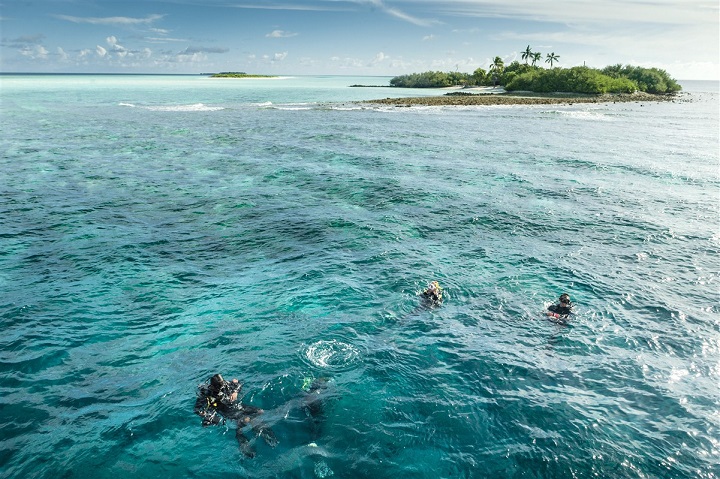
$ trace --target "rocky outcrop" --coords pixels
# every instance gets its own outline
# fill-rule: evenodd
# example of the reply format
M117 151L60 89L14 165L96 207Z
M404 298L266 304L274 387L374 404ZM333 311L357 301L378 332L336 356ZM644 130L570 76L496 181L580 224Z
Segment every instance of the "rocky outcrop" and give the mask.
M559 94L547 95L525 94L501 94L453 95L430 97L391 98L365 101L362 103L368 103L401 106L453 106L496 105L544 105L563 104L570 105L580 103L604 103L627 102L649 102L672 101L677 98L672 95L657 95L645 93L627 94L583 95Z

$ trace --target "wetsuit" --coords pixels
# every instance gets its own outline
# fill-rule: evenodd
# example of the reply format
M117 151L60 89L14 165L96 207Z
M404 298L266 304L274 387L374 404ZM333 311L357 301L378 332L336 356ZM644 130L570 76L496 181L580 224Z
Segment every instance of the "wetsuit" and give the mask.
M442 294L438 289L432 290L427 288L422 294L424 299L429 303L433 305L438 305L442 303Z
M554 315L549 315L552 321L562 324L566 324L569 317L572 312L572 303L566 303L567 305L561 303L557 303L559 304L554 304L548 307L548 311Z
M240 383L234 384L224 381L222 385L219 389L213 387L207 383L199 386L194 411L195 413L203 418L202 425L205 426L221 423L223 417L233 419L242 408L238 403L231 400L231 395L236 392L240 393L241 387Z
M306 393L302 401L302 408L307 416L311 419L311 429L313 441L318 439L321 433L321 429L322 423L325 417L325 408L326 392L328 388L328 378L322 377L313 381Z
M241 403L237 400L233 401L231 397L233 393L239 393L242 386L238 383L231 383L224 380L220 387L214 387L210 381L199 386L194 409L195 413L203 418L202 427L224 423L226 419L237 421L236 437L242 451L246 456L254 457L255 453L250 446L248 440L242 433L242 428L264 411L262 409ZM251 424L253 431L260 435L272 448L277 444L277 440L271 429L261 422L255 421Z

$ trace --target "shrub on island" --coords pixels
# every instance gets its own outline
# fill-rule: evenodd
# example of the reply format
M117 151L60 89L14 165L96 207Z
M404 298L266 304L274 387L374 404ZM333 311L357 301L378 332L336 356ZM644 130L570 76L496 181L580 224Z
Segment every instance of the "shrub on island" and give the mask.
M431 71L394 77L390 81L391 86L409 88L442 88L456 86L492 86L496 80L503 84L507 91L529 91L539 93L548 93L559 92L589 94L622 93L632 93L637 91L655 94L667 94L681 91L681 86L662 69L617 65L609 66L601 70L587 67L557 68L545 69L537 66L520 63L516 61L508 65L498 72L489 74L479 67L473 74L450 72Z
M628 65L624 66L620 64L608 66L603 69L602 73L613 78L626 78L636 83L639 90L644 92L658 94L676 93L682 88L675 79L671 78L667 72L663 70L655 68L645 68Z
M428 72L416 73L395 77L390 80L390 85L395 87L412 88L441 88L468 84L470 75L458 72L451 72L429 71Z
M592 94L619 93L632 93L638 91L655 94L664 94L675 93L681 89L680 85L663 70L617 65L600 70L586 67L556 68L548 70L540 69L516 75L506 75L505 89L509 91L530 91L542 93L561 92Z
M617 93L632 93L639 90L638 85L633 81L623 77L613 78L603 74L597 70L586 67L574 67L569 69L561 68L556 68L549 70L538 69L515 75L507 75L505 86L506 91L530 91L540 93L566 92L571 93L594 94Z

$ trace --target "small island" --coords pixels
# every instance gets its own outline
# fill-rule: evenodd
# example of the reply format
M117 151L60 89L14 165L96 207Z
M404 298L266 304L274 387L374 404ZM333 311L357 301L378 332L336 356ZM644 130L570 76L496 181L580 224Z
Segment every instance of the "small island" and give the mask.
M616 64L599 69L582 66L567 68L554 67L561 57L553 52L546 55L546 61L551 66L545 69L535 64L543 57L529 46L521 52L524 63L515 60L507 66L497 55L487 71L479 67L472 73L430 71L394 77L390 81L390 87L411 88L445 88L454 90L442 97L400 98L389 98L367 102L402 106L419 105L487 105L584 103L650 101L666 101L675 99L675 95L682 87L662 69Z
M668 95L657 95L638 92L630 94L578 95L568 94L534 94L530 92L515 92L511 93L497 93L467 94L461 95L450 93L443 96L392 98L379 99L363 101L359 103L389 105L397 107L426 106L484 106L507 105L570 105L588 103L656 102L676 101L676 97Z
M218 73L210 74L210 78L277 78L276 76L268 75L248 74L244 72L222 72Z

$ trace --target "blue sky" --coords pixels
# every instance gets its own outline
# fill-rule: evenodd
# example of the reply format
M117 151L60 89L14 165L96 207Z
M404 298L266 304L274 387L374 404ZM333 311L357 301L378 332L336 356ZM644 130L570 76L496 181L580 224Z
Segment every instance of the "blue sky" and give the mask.
M472 72L479 67L487 69L492 58L499 55L507 62L520 58L520 52L528 46L544 55L553 52L560 57L559 66L584 65L599 67L619 63L662 68L678 79L720 79L720 8L716 0L348 0L0 0L0 72L193 73L227 71L287 75L312 74L335 75L394 75L431 70Z

